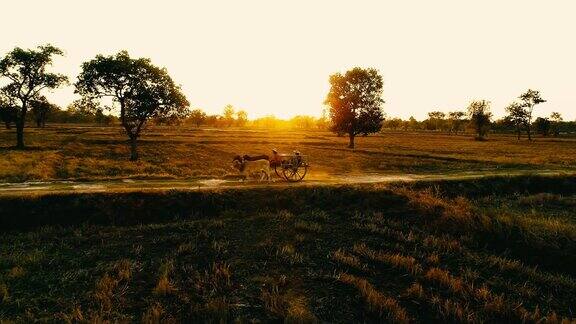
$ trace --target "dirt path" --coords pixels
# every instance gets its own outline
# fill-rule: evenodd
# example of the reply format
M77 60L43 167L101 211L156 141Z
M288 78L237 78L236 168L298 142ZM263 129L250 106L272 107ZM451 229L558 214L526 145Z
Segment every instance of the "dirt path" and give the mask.
M191 190L208 190L218 188L238 188L274 186L315 186L345 184L361 184L420 181L424 180L428 181L441 180L475 179L492 176L552 175L574 175L574 172L566 172L555 170L535 170L493 171L475 171L439 174L358 174L342 176L308 176L305 181L297 183L288 183L278 179L268 182L246 181L220 179L186 180L177 179L159 180L122 179L95 181L56 181L12 183L0 183L0 195L43 194L65 192L81 192L85 193L94 192L143 191L168 190L172 189Z

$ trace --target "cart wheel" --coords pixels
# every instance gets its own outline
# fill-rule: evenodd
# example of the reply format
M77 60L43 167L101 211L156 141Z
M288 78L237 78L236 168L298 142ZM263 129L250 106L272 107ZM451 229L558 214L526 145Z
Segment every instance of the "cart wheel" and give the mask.
M283 174L281 174L280 170L279 170L277 165L275 165L274 168L274 170L276 174L279 178L285 178Z
M290 182L296 182L301 181L304 177L306 175L308 166L306 165L299 165L299 166L295 168L291 167L283 169L283 174L285 179Z

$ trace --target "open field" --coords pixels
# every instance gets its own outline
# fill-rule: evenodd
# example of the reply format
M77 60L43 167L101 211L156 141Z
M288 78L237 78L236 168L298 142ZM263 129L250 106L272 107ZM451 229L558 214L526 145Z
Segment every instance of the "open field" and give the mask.
M0 182L43 181L57 179L75 179L86 180L132 178L155 179L203 179L220 178L237 173L231 167L232 157L237 154L268 154L274 147L283 152L298 150L310 157L313 169L306 179L319 180L337 176L376 174L446 174L467 171L556 170L567 171L576 170L576 139L537 138L532 144L524 140L517 142L513 136L493 135L485 142L473 141L471 136L419 133L387 132L374 136L357 138L357 150L346 149L347 139L337 137L332 133L321 131L263 130L233 129L199 129L188 127L151 127L140 141L140 161L135 163L128 161L129 152L125 137L118 127L77 126L63 125L42 129L28 128L26 140L30 148L25 151L17 151L10 148L14 143L14 132L0 130Z
M94 322L103 320L157 322L203 321L207 322L246 321L322 322L388 321L393 322L558 322L576 317L576 219L573 211L576 206L576 177L521 177L517 178L489 178L472 181L418 182L411 184L239 189L200 192L182 191L113 194L105 193L7 197L0 199L2 228L21 228L3 233L0 240L0 320Z
M470 137L427 133L383 133L357 140L357 150L345 149L347 140L327 132L235 129L151 128L140 142L141 161L130 163L125 138L116 127L61 126L27 130L28 150L12 150L13 133L0 130L0 268L0 322L200 322L276 322L299 323L330 322L499 322L558 323L576 318L576 139L538 139L531 143L508 136L491 136L489 141L477 142ZM233 155L267 153L274 147L286 152L296 149L309 156L313 167L302 184L237 182L230 162Z

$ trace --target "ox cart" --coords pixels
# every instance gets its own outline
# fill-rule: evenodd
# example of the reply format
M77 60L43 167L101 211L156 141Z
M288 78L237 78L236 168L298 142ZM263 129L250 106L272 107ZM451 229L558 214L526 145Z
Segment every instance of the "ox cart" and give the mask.
M280 159L276 161L271 161L270 165L275 171L278 176L289 182L299 182L304 178L308 171L309 165L307 157L308 156L302 155L297 151L295 151L291 154L286 154L280 155Z

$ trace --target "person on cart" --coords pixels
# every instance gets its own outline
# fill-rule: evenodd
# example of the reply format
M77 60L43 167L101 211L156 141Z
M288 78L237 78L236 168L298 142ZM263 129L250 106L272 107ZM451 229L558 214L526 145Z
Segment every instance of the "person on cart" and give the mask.
M272 168L280 166L282 164L283 156L284 155L279 154L276 148L272 149L272 155L269 160L270 166Z

